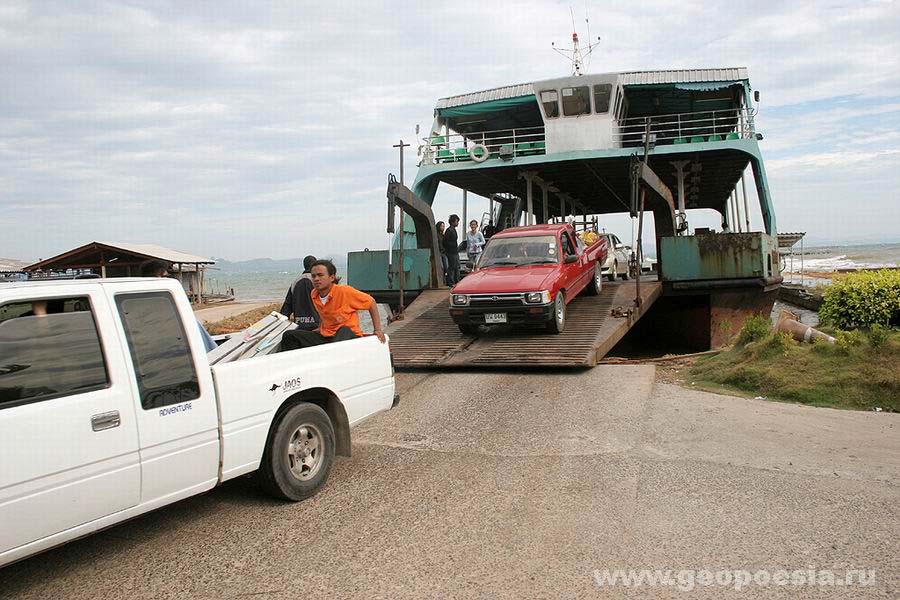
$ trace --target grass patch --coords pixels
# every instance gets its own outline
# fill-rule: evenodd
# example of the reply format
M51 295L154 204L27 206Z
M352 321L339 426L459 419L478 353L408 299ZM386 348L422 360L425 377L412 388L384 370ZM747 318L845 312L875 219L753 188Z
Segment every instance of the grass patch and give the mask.
M208 332L212 335L217 335L241 331L260 320L271 312L279 310L280 304L272 304L249 311L222 320L209 323L206 326Z
M744 394L761 395L767 398L819 406L859 410L871 410L877 406L885 411L900 412L900 331L877 328L871 332L837 332L838 343L834 345L818 342L812 344L795 342L789 335L769 332L754 341L739 344L714 356L704 357L692 365L690 372L691 380L701 386L736 390Z

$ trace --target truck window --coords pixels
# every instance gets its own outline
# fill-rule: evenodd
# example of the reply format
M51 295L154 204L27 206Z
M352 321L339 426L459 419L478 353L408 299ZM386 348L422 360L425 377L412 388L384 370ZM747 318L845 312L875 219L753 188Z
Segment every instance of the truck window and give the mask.
M578 87L562 88L562 102L563 114L566 116L572 116L584 114L590 114L591 110L590 103L590 95L588 86L582 86Z
M575 253L574 247L567 233L563 232L561 236L561 246L564 256L576 254Z
M0 307L0 409L36 401L83 393L108 387L109 381L95 320L88 297L73 297L11 302Z
M126 335L138 385L143 408L148 410L192 400L199 397L199 382L190 352L186 335L172 296L165 291L137 294L120 294L116 296L116 302Z
M599 114L606 113L609 111L612 88L612 84L598 84L594 86L595 113Z
M551 118L559 117L559 111L558 92L555 90L545 90L540 92L541 103L542 103L546 117Z

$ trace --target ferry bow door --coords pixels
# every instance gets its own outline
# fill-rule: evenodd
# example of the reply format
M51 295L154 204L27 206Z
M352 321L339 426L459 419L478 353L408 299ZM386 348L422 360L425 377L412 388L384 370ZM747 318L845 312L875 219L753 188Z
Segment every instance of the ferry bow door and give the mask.
M97 528L90 523L138 505L141 479L137 431L127 365L117 345L102 342L117 339L111 310L101 287L95 284L65 286L65 296L43 297L35 293L38 289L17 288L0 306L0 438L4 447L0 463L0 564L70 539L81 525L83 534Z
M122 329L120 335L134 374L132 381L141 446L140 452L142 473L141 504L150 508L172 502L214 487L218 479L219 458L218 413L212 380L196 319L190 308L176 303L172 293L182 293L171 279L159 279L161 289L135 293L131 284L109 284L113 308L119 315Z

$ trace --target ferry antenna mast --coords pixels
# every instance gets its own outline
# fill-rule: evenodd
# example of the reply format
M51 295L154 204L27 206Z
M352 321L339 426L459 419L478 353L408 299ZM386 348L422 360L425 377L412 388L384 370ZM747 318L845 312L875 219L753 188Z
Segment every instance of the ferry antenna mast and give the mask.
M556 47L555 42L551 42L552 48L572 63L572 76L583 76L584 63L594 50L600 43L601 38L599 35L596 42L591 43L590 41L586 49L582 51L575 23L574 12L570 5L570 12L572 19L572 25L573 31L572 36L573 48L560 48ZM590 28L589 19L587 16L587 4L585 5L586 15L585 21L588 31L588 39L590 40Z

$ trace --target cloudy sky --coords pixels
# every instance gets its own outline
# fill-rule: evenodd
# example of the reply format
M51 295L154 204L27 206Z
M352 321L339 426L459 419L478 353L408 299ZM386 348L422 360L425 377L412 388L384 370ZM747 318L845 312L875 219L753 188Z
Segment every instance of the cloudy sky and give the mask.
M413 141L415 124L430 125L435 100L442 96L567 74L567 63L550 49L550 42L565 43L571 32L570 3L584 37L584 1L322 2L28 2L0 1L0 256L29 260L46 257L95 239L162 244L188 252L237 260L265 256L281 258L385 247L384 210L386 173L397 170L396 140ZM831 2L587 1L592 35L604 38L590 63L589 72L747 65L753 87L762 93L758 125L781 231L806 230L813 241L886 242L900 241L900 4L892 1ZM459 209L459 191L446 191L435 202L440 215ZM407 179L413 179L415 152L407 160Z

